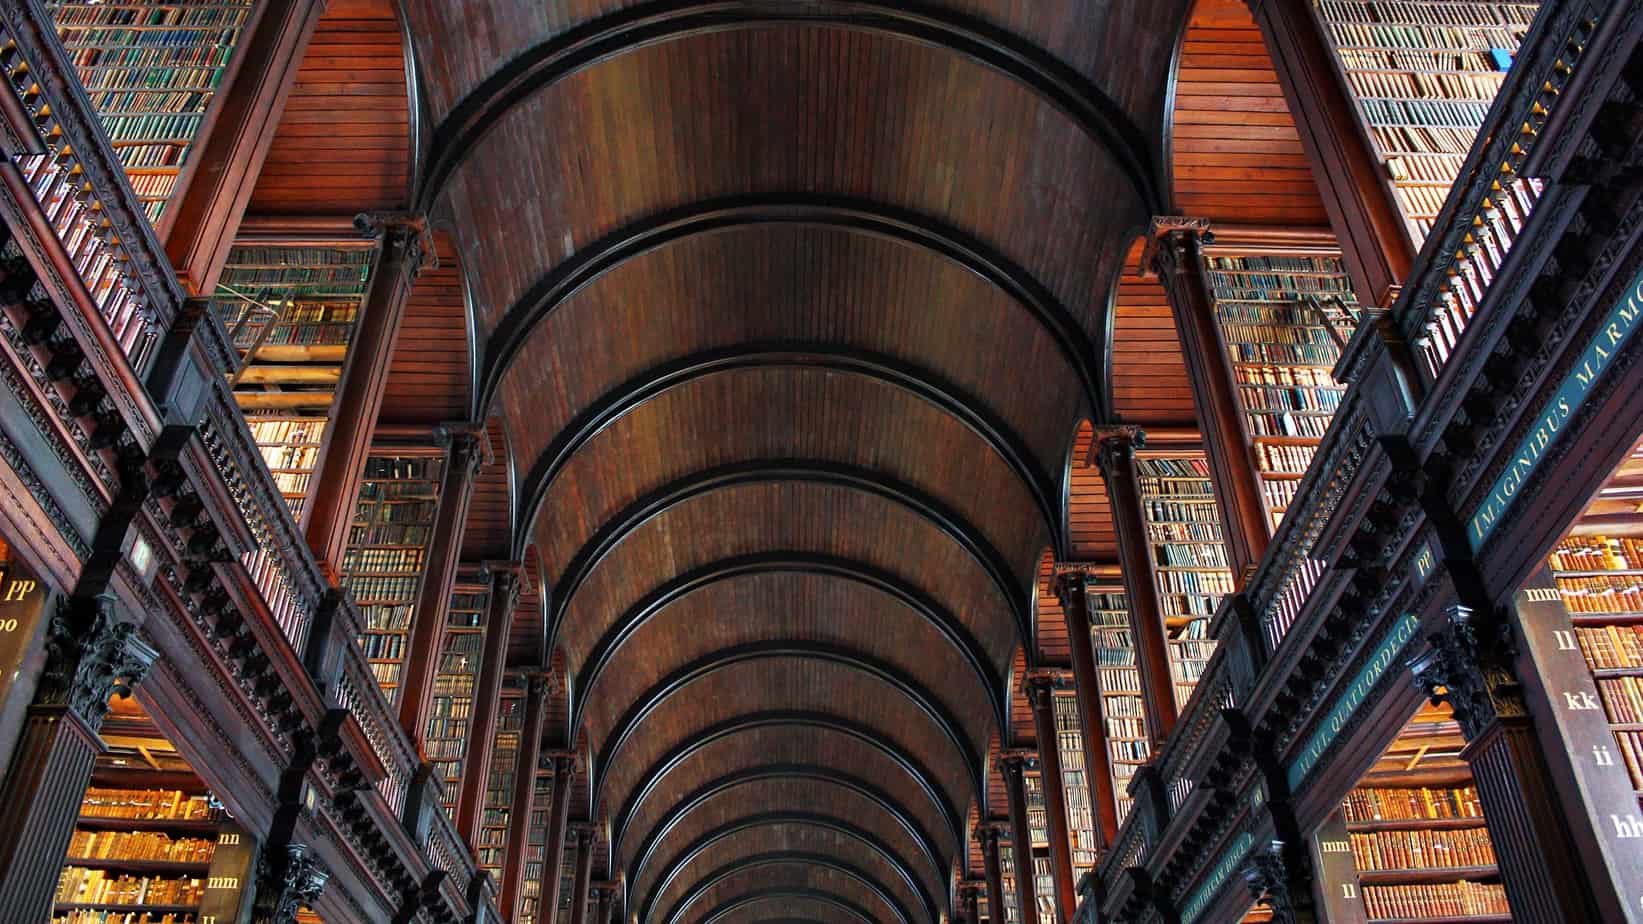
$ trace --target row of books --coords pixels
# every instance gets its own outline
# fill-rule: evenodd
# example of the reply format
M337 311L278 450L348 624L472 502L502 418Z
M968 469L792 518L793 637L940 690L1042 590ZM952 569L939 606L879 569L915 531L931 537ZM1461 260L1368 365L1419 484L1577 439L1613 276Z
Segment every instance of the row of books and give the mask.
M344 568L362 571L419 571L424 565L422 549L379 549L370 546L423 546L430 540L431 532L427 517L409 517L403 518L384 518L368 525L354 524L350 531L350 550L346 554L359 564L351 566L345 558Z
M351 248L272 246L236 246L231 250L217 298L234 299L237 293L270 293L277 301L332 302L356 308L366 289L372 257L371 250ZM339 319L328 314L327 320Z
M1295 444L1258 443L1252 447L1257 464L1262 472L1282 474L1305 474L1315 453L1315 447Z
M1643 724L1643 676L1624 676L1620 677L1600 677L1596 679L1599 694L1611 722L1627 724Z
M1268 511L1272 518L1274 532L1282 514L1286 512L1298 490L1299 481L1295 479L1263 479L1261 485L1262 495Z
M63 868L54 898L56 903L126 905L198 905L203 894L204 881L195 877L136 876L70 865Z
M1217 509L1213 503L1183 503L1178 500L1162 501L1146 496L1143 484L1143 509L1150 521L1171 524L1187 523L1208 524L1215 525L1218 533L1219 517ZM1154 544L1164 541L1178 541L1165 538L1165 540L1154 540Z
M276 418L258 417L247 417L247 424L259 446L272 447L318 448L322 443L327 423L326 418L304 417L297 418L283 417Z
M1497 50L1515 50L1527 29L1527 23L1512 25L1479 25L1457 26L1438 24L1424 24L1409 20L1385 20L1378 22L1339 21L1329 21L1327 30L1332 40L1340 46L1359 48L1396 48L1443 51L1476 51L1488 53ZM1473 7L1495 6L1499 9L1510 9L1513 5L1473 3Z
M1246 407L1264 407L1282 411L1320 412L1331 414L1337 410L1345 390L1334 387L1249 386L1239 386L1239 395Z
M1163 543L1175 543L1198 544L1219 547L1220 528L1218 519L1203 519L1196 522L1168 522L1148 521L1146 525L1148 542L1156 546Z
M1371 919L1399 919L1505 915L1510 913L1502 883L1461 881L1448 883L1416 884L1363 887L1362 894L1366 912Z
M1393 58L1371 53L1355 52L1347 62L1347 81L1354 92L1365 99L1422 100L1422 105L1471 100L1487 102L1499 91L1500 79L1496 74L1480 71L1443 71L1428 73L1427 68L1419 66L1434 62L1417 59L1411 63L1418 66L1406 70L1409 53L1393 53ZM1486 55L1477 54L1477 65L1486 64ZM1427 121L1423 119L1412 119L1416 122Z
M1242 385L1260 385L1307 388L1318 387L1341 389L1329 370L1313 365L1263 365L1244 364L1234 368L1236 380Z
M103 831L75 830L68 850L71 857L85 859L148 860L175 862L209 862L214 850L215 843L212 839L193 837L173 838L166 833L145 831Z
M1605 670L1643 668L1643 625L1609 625L1590 627L1578 627L1574 630L1579 644L1589 666L1595 670Z
M1309 412L1290 412L1284 411L1268 412L1254 409L1247 404L1245 418L1251 437L1258 439L1265 437L1298 437L1321 441L1332 418L1332 411Z
M357 601L372 600L389 600L408 599L414 597L421 575L401 577L373 576L355 576L344 573L342 584L350 590ZM375 624L387 627L380 619Z
M1643 793L1643 732L1616 729L1613 733L1615 737L1631 779L1633 786L1639 793Z
M1454 830L1415 829L1350 834L1351 847L1359 869L1379 870L1478 867L1495 865L1495 857L1487 829L1480 827Z
M1332 346L1319 343L1283 343L1238 342L1227 344L1234 363L1315 365L1321 368L1330 368L1338 355Z
M1231 574L1227 571L1199 570L1193 571L1177 570L1161 566L1155 569L1160 590L1166 594L1201 595L1225 595L1233 592L1234 588Z
M1188 542L1174 541L1153 544L1152 550L1156 567L1164 568L1175 567L1213 568L1228 568L1224 546L1196 541Z
M374 680L382 689L386 697L391 703L396 700L395 693L400 682L402 674L403 662L397 661L372 661L369 666Z
M1529 25L1538 7L1537 2L1500 2L1487 4L1461 3L1450 0L1316 0L1320 10L1333 19L1345 21L1378 22L1390 21L1415 22L1458 26Z
M1566 607L1571 613L1626 615L1643 612L1643 577L1626 575L1568 577L1558 576L1556 582Z
M190 795L176 789L125 789L90 787L83 798L81 814L92 817L149 820L205 820L211 817L210 801L204 795Z
M96 910L76 909L78 910L56 912L51 919L51 924L197 924L196 916L190 912L165 912Z
M1643 539L1625 537L1581 536L1570 536L1561 541L1549 557L1550 568L1562 571L1643 569Z
M1469 784L1457 787L1359 788L1353 790L1343 802L1344 813L1348 823L1393 820L1410 820L1482 818L1482 809L1475 786Z
M1127 645L1121 650L1113 646L1113 639L1107 638L1098 640L1107 643L1107 647L1114 652L1113 658L1126 667L1098 667L1098 681L1103 692L1109 695L1139 691L1140 687L1139 673L1135 666L1133 650Z
M363 477L368 481L377 483L376 492L397 490L388 485L380 483L398 480L415 480L425 482L430 482L437 477L438 460L433 458L390 456L372 456L367 461Z

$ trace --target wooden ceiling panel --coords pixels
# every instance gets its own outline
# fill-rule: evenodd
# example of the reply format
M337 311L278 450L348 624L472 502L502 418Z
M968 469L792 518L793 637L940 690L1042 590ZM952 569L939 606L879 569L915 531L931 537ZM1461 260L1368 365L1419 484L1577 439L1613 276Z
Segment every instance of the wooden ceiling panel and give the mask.
M351 215L361 210L404 208L410 173L409 103L401 28L390 0L351 0L331 3L321 17L293 85L248 208L250 214Z
M805 647L848 653L896 670L921 686L967 728L975 752L984 749L996 715L987 693L995 675L990 665L973 663L959 645L923 615L885 591L844 577L805 573L797 566L781 573L757 573L700 584L645 620L616 646L587 691L584 721L592 740L602 741L630 704L642 700L674 674L692 664L711 663L716 653L733 649Z
M1113 560L1117 558L1117 539L1108 496L1100 469L1090 455L1095 436L1093 425L1086 421L1079 426L1069 463L1068 516L1071 557L1079 561Z
M828 899L810 896L770 895L723 909L715 924L771 924L802 921L808 924L866 924L860 915L840 907Z
M884 795L931 844L945 866L960 848L939 805L886 745L866 741L846 728L775 721L704 740L685 759L669 765L654 787L635 807L625 827L618 861L624 868L635 859L646 839L686 808L692 798L788 768L791 775L801 775L791 768L811 768L817 777L824 775L854 784L865 783Z
M583 664L598 639L645 597L677 575L695 573L714 564L778 549L790 557L826 558L855 563L863 573L879 573L928 596L954 616L979 643L996 671L1003 672L1019 637L1013 620L999 617L1011 605L1003 590L989 578L960 540L914 510L866 491L819 481L778 481L727 486L682 501L649 517L603 557L568 601L558 641L573 664Z
M492 461L481 468L472 489L467 525L464 532L461 556L463 561L475 562L506 560L509 556L512 522L510 495L511 471L511 450L499 416L486 420L485 429L492 450Z
M1147 217L1104 147L1022 85L951 53L874 34L821 28L793 28L707 34L642 48L562 79L509 109L453 174L445 190L464 230L463 257L485 271L475 276L477 308L487 328L555 263L639 218L717 197L773 193L847 196L912 210L979 237L1031 272L1096 337L1118 240L1117 228L1137 226Z
M1233 223L1323 227L1328 219L1274 69L1247 5L1239 0L1198 0L1190 15L1176 77L1171 148L1174 202L1180 214Z
M684 924L703 924L718 910L746 897L780 891L796 894L824 893L866 913L874 921L915 923L925 918L918 905L899 900L887 891L889 883L881 884L870 878L853 874L854 865L844 859L845 868L835 868L801 858L781 861L774 858L725 872L725 867L711 865L704 859L690 864L687 875L682 875L658 897L655 907L656 919Z
M680 477L745 460L822 459L872 470L919 488L975 522L1007 557L1012 571L1026 587L1039 550L1047 544L1047 527L1027 488L987 443L961 423L899 389L874 380L819 370L751 369L716 374L665 393L607 426L581 450L549 489L544 507L553 515L538 518L537 537L548 573L562 576L575 553L600 526L637 499ZM509 433L517 446L540 441L527 395L509 395L504 403ZM722 528L743 528L749 524L725 523Z
M980 411L996 417L1021 439L1048 477L1065 463L1068 431L1060 422L1075 414L1083 399L1077 376L1051 330L1033 311L961 264L931 250L840 227L779 225L736 228L699 234L641 254L601 276L536 325L501 385L506 394L528 396L537 434L554 434L630 381L711 352L753 357L764 347L813 345L858 354L859 360L902 365ZM532 464L539 444L520 442L521 460Z
M599 796L605 806L623 806L643 778L667 754L717 724L748 713L774 711L807 712L836 717L873 730L922 765L955 813L971 799L972 783L969 758L938 722L900 689L866 671L834 661L782 656L745 661L707 673L655 705L621 743L613 741L599 745L598 765L603 768Z
M420 273L408 297L389 370L379 422L395 424L434 424L464 421L469 415L468 335L461 269L448 235L440 231L435 237L438 264Z
M1144 425L1196 425L1190 384L1167 295L1157 278L1144 279L1139 276L1140 258L1144 241L1138 237L1130 246L1114 302L1111 384L1114 414L1119 421Z
M644 909L654 893L656 900L649 920L665 920L655 913L675 906L691 883L699 881L725 861L751 846L747 842L731 845L712 856L691 858L688 849L710 833L765 814L814 817L821 825L851 828L882 845L915 879L924 895L920 897L910 890L897 890L905 903L921 912L929 905L945 908L945 869L934 867L918 840L870 798L847 787L791 778L755 781L703 801L678 824L629 883L629 894L636 910ZM841 846L845 858L858 859L871 853L858 837ZM664 881L675 867L683 869L684 887Z

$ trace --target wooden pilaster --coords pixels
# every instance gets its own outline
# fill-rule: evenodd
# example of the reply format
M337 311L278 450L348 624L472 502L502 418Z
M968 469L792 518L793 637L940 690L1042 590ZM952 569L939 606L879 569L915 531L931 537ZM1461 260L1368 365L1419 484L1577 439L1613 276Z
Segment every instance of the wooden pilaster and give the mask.
M960 915L967 924L980 924L979 909L979 894L985 887L984 881L964 880L958 883L957 890L959 901Z
M1033 864L1031 832L1027 814L1024 775L1027 763L1035 757L1030 751L1006 751L1000 755L999 761L1004 778L1007 796L1018 909L1021 924L1037 924L1036 887Z
M511 802L501 889L500 911L511 920L517 915L521 896L525 853L528 842L529 822L533 809L536 771L540 757L542 738L542 723L546 691L544 678L538 674L529 677L520 746L515 766L513 795ZM555 778L554 805L557 812L562 802L559 779ZM554 830L550 830L550 848L554 846L551 837L563 835L563 820L561 816ZM552 881L557 882L558 876L552 876Z
M1468 608L1454 605L1446 613L1447 625L1429 638L1432 647L1409 662L1417 682L1435 702L1449 702L1468 742L1460 755L1472 770L1514 921L1524 924L1607 920L1597 907L1592 879L1583 867L1556 796L1556 785L1545 756L1541 753L1498 627L1475 618Z
M263 5L252 29L243 36L235 52L238 59L228 83L219 89L221 99L208 134L194 149L178 195L169 203L161 222L167 250L180 281L192 294L209 296L214 290L284 111L291 87L324 7L324 0L273 0Z
M618 886L617 882L607 881L592 884L595 906L593 924L611 924L611 918L613 910L614 896Z
M1381 167L1357 121L1352 102L1338 76L1309 0L1247 0L1273 63L1333 229L1341 247L1344 262L1361 303L1389 308L1412 267L1414 251L1402 218L1381 175Z
M1518 643L1515 661L1516 674L1523 679L1525 707L1550 770L1552 791L1577 848L1582 869L1593 871L1592 886L1604 920L1643 923L1643 820L1633 786L1572 623L1562 597L1549 572L1542 569L1520 588L1507 611Z
M1156 749L1167 739L1176 719L1173 683L1168 661L1168 646L1136 475L1135 450L1146 443L1143 431L1133 427L1118 427L1098 434L1097 460L1107 489L1118 542L1149 738Z
M481 428L464 425L443 427L439 430L447 452L433 528L426 550L426 562L415 608L400 702L400 720L421 753L443 641L474 481L482 462L485 438Z
M1057 921L1061 924L1070 921L1076 906L1071 855L1071 836L1052 697L1061 677L1055 671L1033 671L1026 676L1025 689L1032 709L1040 770L1040 778L1045 800L1051 866Z
M457 806L456 827L459 835L472 847L477 841L482 819L486 784L494 741L506 653L513 613L520 589L521 567L519 563L487 564L491 574L491 589L484 626L484 639L480 664L477 670L470 732L464 748L463 783Z
M554 785L544 853L544 881L541 886L541 909L538 916L539 924L561 924L557 919L562 882L560 872L563 866L570 796L577 759L572 751L553 752ZM513 910L516 906L510 902L506 907Z
M571 826L576 842L576 856L570 919L569 924L587 924L587 914L591 877L593 845L595 832L593 826L587 823L579 823Z
M1118 827L1109 755L1107 750L1104 718L1086 598L1087 575L1079 570L1056 575L1055 589L1062 606L1067 628L1081 733L1083 738L1086 782L1101 849L1105 849L1117 835Z
M1002 871L999 850L999 840L1003 833L999 823L984 823L977 827L974 835L978 841L982 850L985 881L989 903L989 924L1003 924L1007 917L1002 886Z
M1259 476L1244 429L1236 379L1222 341L1203 262L1202 235L1208 223L1197 219L1153 218L1152 268L1158 273L1168 295L1193 394L1195 413L1213 480L1230 568L1240 588L1252 575L1270 540Z
M115 617L113 595L67 600L52 617L47 639L48 661L0 792L0 906L18 921L50 921L53 897L96 756L105 748L99 734L112 694L127 695L144 677L158 653L136 637L136 627Z
M313 490L303 509L303 531L322 569L335 584L357 503L361 479L382 402L384 386L408 295L425 258L432 255L431 244L424 241L425 221L403 216L360 216L359 225L380 235L381 244L333 403L333 410L311 479Z

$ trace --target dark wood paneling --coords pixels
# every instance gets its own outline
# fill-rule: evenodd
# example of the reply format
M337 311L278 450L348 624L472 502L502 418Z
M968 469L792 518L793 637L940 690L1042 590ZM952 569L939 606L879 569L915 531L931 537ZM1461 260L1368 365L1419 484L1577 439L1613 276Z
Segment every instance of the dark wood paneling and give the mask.
M1196 425L1191 390L1167 295L1157 278L1141 279L1139 269L1143 240L1138 237L1129 248L1114 304L1114 329L1112 347L1112 388L1114 413L1120 421L1144 424Z
M448 236L442 233L436 234L438 265L425 269L416 280L407 301L387 379L379 422L393 424L435 424L467 420L469 400L468 341L461 269Z
M333 0L321 18L296 79L248 208L251 214L350 215L362 210L399 208L404 206L409 177L410 151L409 112L401 29L390 0Z
M667 889L660 893L654 908L655 920L676 922L680 924L700 924L718 908L739 898L766 890L785 889L827 892L867 912L875 921L894 922L898 915L906 915L910 924L920 915L919 906L897 901L893 896L877 894L872 882L865 883L841 870L807 862L765 863L738 870L708 884L706 878L724 866L727 858L705 856L689 865L687 875L682 875Z
M486 434L492 448L493 460L482 468L476 479L471 498L468 523L463 542L462 559L468 561L505 560L508 556L512 511L510 497L511 451L500 417L492 417L486 421Z
M1171 155L1174 199L1179 213L1233 223L1323 227L1328 221L1276 75L1250 11L1241 0L1198 0L1190 16L1176 78Z

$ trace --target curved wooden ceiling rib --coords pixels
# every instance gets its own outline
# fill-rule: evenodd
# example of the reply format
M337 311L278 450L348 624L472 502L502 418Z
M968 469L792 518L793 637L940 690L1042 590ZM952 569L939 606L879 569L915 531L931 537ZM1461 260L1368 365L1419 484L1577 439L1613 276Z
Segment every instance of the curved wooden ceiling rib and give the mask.
M866 909L830 893L820 890L771 888L744 894L714 909L701 919L700 924L738 924L741 918L766 907L789 914L810 907L817 908L817 917L828 924L875 924Z
M700 796L719 792L721 782L733 781L772 760L786 759L788 766L802 766L824 753L857 759L840 762L859 770L871 766L884 771L873 779L897 807L899 820L935 853L939 853L928 832L942 830L955 843L964 837L956 810L922 762L868 725L818 711L748 713L703 730L644 769L626 802L611 814L614 857L625 867L654 848L699 802ZM634 830L643 834L635 839L627 837Z
M787 851L742 858L707 872L672 902L658 902L653 905L655 920L662 924L698 924L706 911L743 894L779 887L816 889L841 898L869 911L872 920L889 924L916 924L920 921L939 924L939 915L916 917L870 876L850 863L822 854L794 854Z

